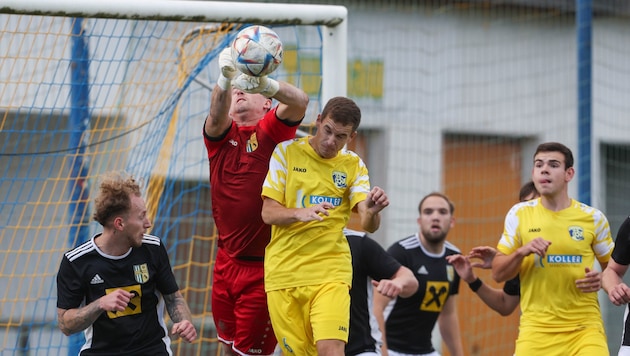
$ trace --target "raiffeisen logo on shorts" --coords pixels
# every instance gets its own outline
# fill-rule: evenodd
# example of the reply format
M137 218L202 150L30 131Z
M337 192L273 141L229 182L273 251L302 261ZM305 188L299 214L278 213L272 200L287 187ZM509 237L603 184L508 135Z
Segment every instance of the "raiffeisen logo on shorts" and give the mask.
M568 265L577 265L582 263L582 255L547 255L546 261L549 266Z

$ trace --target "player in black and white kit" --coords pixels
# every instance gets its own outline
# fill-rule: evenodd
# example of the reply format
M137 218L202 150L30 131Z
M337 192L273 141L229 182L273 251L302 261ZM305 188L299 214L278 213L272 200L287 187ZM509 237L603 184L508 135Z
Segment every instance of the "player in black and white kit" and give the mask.
M171 355L170 340L164 318L165 306L173 323L171 332L189 342L195 340L197 333L191 321L191 313L178 287L164 246L158 237L144 234L151 226L139 186L132 177L124 177L120 174L111 173L103 178L99 193L95 201L94 219L103 225L103 232L96 235L90 240L64 254L57 277L58 326L67 336L84 330L86 340L79 355Z
M607 293L611 302L616 306L630 303L630 288L622 279L626 272L630 263L630 217L627 217L620 227L617 234L613 251L607 266L602 274L602 286ZM622 342L617 356L630 356L630 320L629 315L630 311L628 306L626 306L624 316L624 325L622 337Z
M453 356L463 356L463 352L455 297L458 293L460 278L453 267L444 257L460 253L459 249L445 240L449 230L454 224L453 214L454 206L446 196L440 193L431 193L420 201L418 223L420 231L393 244L387 251L392 256L413 272L419 283L418 291L409 298L398 298L392 301L393 305L389 305L390 299L374 293L374 312L379 325L386 335L385 342L389 355L424 355L439 356L432 344L431 337L436 321L438 323L441 336Z
M380 336L376 325L371 325L376 322L372 320L370 311L372 304L372 286L379 293L385 295L390 298L410 296L417 291L418 283L413 274L409 269L403 266L386 252L379 244L364 233L344 228L344 233L348 241L351 251L353 272L352 287L350 291L351 300L350 307L350 318L348 342L345 347L345 356L354 356L380 355Z

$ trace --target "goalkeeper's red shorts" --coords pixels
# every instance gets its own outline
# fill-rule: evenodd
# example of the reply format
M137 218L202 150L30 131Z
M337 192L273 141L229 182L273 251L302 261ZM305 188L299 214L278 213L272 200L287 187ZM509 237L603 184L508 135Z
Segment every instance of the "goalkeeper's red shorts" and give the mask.
M263 261L254 261L250 258L243 259L231 258L219 248L214 268L211 303L213 316L217 331L217 336L220 341L231 346L239 353L243 355L272 355L277 343L271 325L268 312L266 294L264 290L264 274Z

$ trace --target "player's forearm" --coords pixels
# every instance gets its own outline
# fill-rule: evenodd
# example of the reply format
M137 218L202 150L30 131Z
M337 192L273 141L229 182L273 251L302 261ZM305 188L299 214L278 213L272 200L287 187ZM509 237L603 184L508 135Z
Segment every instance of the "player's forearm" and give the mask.
M289 225L300 221L297 215L298 212L296 208L287 208L278 206L268 207L263 206L261 214L263 221L264 222L269 225L276 225L280 226Z
M623 282L621 278L616 271L613 270L609 268L606 268L602 273L601 278L602 288L608 293L616 286Z
M401 266L394 276L394 279L399 281L402 286L402 290L399 294L400 297L406 298L411 296L417 292L418 286L418 281L413 274L407 267Z
M176 323L186 320L192 321L192 316L188 306L183 296L180 291L168 295L164 295L166 309L172 321Z
M66 310L58 308L58 326L65 335L71 335L84 330L94 323L103 312L99 305L98 300L80 308Z
M518 251L509 255L497 254L493 260L492 265L492 276L495 281L501 283L513 278L517 275L520 271L521 264L524 257L520 255Z
M504 316L510 315L515 308L515 306L508 305L508 304L505 298L505 294L502 290L493 288L484 283L478 290L477 293L481 300L489 307L501 315Z
M386 334L385 324L384 317L382 311L379 313L374 312L375 319L376 319L379 330L381 333L381 340L377 340L377 342L380 341L381 345L381 354L385 354L387 349Z
M454 315L443 318L442 323L439 324L440 328L440 333L444 342L447 346L449 350L451 355L456 356L464 356L463 345L461 341L461 337L460 333L459 324L457 316Z
M292 85L285 82L279 81L279 91L272 97L281 103L278 108L277 115L279 118L295 122L301 120L304 116L308 105L309 99L308 95L303 91Z
M368 210L360 213L360 219L362 228L366 231L372 233L376 231L380 226L381 218L380 213L374 213Z
M210 111L205 123L205 132L210 136L216 136L222 133L226 128L229 115L229 110L231 102L231 93L230 89L224 90L218 86L215 86L212 93L211 100Z

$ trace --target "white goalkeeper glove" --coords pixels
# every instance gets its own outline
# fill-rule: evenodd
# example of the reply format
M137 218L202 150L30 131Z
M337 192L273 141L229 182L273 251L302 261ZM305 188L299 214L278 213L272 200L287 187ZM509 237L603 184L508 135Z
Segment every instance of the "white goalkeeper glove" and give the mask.
M231 49L228 47L222 50L219 56L218 61L220 67L221 73L217 81L217 85L224 90L228 90L231 86L231 82L237 73L231 53Z
M251 76L244 74L242 74L234 79L232 83L234 87L243 91L244 92L253 94L258 93L263 95L268 98L272 97L278 92L280 87L279 82L273 79L266 76L256 77Z

